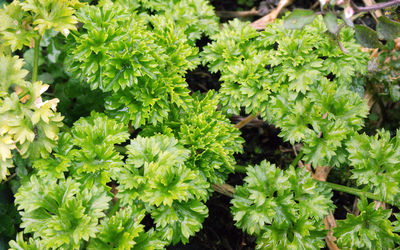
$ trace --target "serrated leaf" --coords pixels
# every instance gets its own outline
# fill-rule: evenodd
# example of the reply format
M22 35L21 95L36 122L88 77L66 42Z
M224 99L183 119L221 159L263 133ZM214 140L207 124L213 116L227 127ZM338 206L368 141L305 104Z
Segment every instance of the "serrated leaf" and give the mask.
M300 9L294 9L284 20L283 26L288 29L302 29L305 25L309 24L313 21L316 16L316 15L312 10Z
M236 222L235 225L250 234L254 234L257 238L257 249L318 249L324 246L323 239L324 233L322 220L332 207L331 192L318 184L312 179L311 174L304 169L295 169L292 167L284 171L263 160L260 165L250 166L247 169L248 176L244 179L244 186L236 186L234 197L231 201L232 206L231 211Z
M357 217L349 213L345 220L337 220L337 227L333 228L334 236L337 237L337 244L342 249L390 249L395 246L395 242L399 240L399 237L393 233L394 228L393 227L388 219L391 214L391 210L375 209L375 202L368 204L367 199L362 199L358 204L361 213Z
M363 25L355 25L355 36L357 40L358 43L367 48L380 48L382 47L382 43L380 42L377 34L376 31L375 31L368 27Z
M393 40L400 36L400 22L398 22L391 20L385 16L380 16L378 19L378 23L376 28L379 38L382 39L389 40L387 41Z

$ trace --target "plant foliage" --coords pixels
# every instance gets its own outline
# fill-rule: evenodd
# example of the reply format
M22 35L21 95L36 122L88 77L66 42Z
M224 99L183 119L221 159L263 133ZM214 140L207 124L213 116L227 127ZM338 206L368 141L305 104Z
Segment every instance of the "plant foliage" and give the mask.
M236 187L235 195L232 201L232 212L237 226L250 234L255 234L257 237L257 249L317 249L323 247L324 228L322 220L333 207L330 191L326 189L312 179L311 175L303 169L295 169L292 167L284 171L264 160L260 165L247 167L247 175L244 180L244 185Z
M212 72L220 71L223 82L219 93L223 110L229 113L239 113L240 108L244 106L248 113L260 113L262 117L282 129L280 135L292 143L303 142L307 160L315 165L337 165L345 161L336 153L344 146L344 142L356 131L363 127L363 120L368 112L368 107L358 95L349 90L356 72L366 73L366 55L362 53L352 37L351 29L344 29L341 34L343 45L350 50L350 54L346 54L327 36L323 34L326 30L321 19L317 18L312 24L301 30L285 30L280 22L272 24L264 31L258 32L247 24L237 20L232 21L225 25L223 31L212 37L215 41L206 47L202 53L203 62L207 64Z
M367 71L369 80L378 81L378 92L397 101L400 97L397 80L400 25L391 15L377 18L376 31L352 22L352 15L363 10L348 1L320 1L322 16L310 10L296 10L270 24L262 31L257 31L246 22L234 19L221 26L212 6L205 0L102 0L98 1L34 0L5 2L0 1L0 249L8 242L11 249L163 249L172 244L185 244L200 230L210 211L206 205L214 190L233 195L231 211L236 226L256 238L257 249L321 249L334 236L340 249L393 249L400 245L400 216L378 206L399 206L400 138L389 130L381 129L371 136L361 132L370 109L376 112L363 97L365 87L367 97L374 84L364 84ZM258 165L247 167L244 183L231 190L225 182L241 181L236 159L243 151L241 133L227 116L244 114L257 115L279 130L279 137L301 151L287 169L264 160ZM331 188L359 196L358 211L338 221L336 228L327 230L326 218L334 210ZM220 77L221 87L201 94L190 90L186 77L192 78L201 63ZM338 180L356 188L317 180L321 166L343 174ZM368 47L377 47L375 61L371 62L356 40ZM379 102L384 119L387 102ZM343 8L343 18L336 15ZM248 121L250 117L243 120L237 127ZM366 197L377 201L368 203Z
M337 238L337 243L339 247L347 249L389 249L395 247L395 242L399 243L400 237L394 233L394 228L388 219L391 214L391 210L375 209L376 205L375 202L368 204L367 199L362 199L358 204L358 208L360 209L360 213L357 217L352 214L348 214L346 219L337 221L338 226L332 230Z
M11 151L15 149L25 158L30 157L34 159L47 157L58 140L59 127L61 127L63 118L59 113L55 112L58 99L55 99L43 101L41 96L47 89L49 85L38 82L29 82L24 79L28 72L22 68L24 61L16 56L15 57L0 55L0 62L1 66L0 71L0 139L0 167L0 179L4 180L9 173L8 169L13 166Z

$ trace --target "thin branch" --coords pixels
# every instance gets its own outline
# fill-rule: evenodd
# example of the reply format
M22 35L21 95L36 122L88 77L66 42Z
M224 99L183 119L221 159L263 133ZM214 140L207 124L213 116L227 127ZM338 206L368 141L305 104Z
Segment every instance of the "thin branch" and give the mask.
M377 10L382 9L393 6L398 5L400 5L400 0L391 0L393 1L383 2L385 3L380 3L373 5L362 7L360 7L352 3L352 7L353 7L355 13L364 12L374 11Z
M216 11L216 13L219 17L226 18L244 17L248 17L261 15L260 14L260 12L255 8L250 9L252 10L242 11Z
M234 187L228 184L213 184L212 186L213 190L217 192L227 196L233 198L235 190Z
M234 126L239 129L240 129L250 122L257 117L260 113L260 112L255 115L257 116L250 115L243 120L239 122L239 123Z
M266 26L267 24L272 22L275 21L275 20L284 8L285 7L291 4L293 0L280 0L280 2L278 4L277 8L273 9L270 13L259 19L250 24L250 26L251 26L258 30L263 30Z
M39 35L39 37L35 39L34 56L33 64L32 77L32 82L36 82L37 81L38 71L39 54L40 52L40 42L41 38Z
M297 155L295 159L294 159L290 165L291 166L295 167L297 165L304 155L304 152L302 151L301 150L299 154L297 154Z

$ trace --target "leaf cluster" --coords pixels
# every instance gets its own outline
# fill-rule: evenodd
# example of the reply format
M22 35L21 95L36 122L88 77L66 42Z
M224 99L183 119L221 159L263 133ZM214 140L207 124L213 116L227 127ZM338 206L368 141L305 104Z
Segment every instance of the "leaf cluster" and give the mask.
M390 209L385 210L381 208L376 209L376 202L368 203L367 199L361 199L357 205L361 213L357 216L350 213L347 216L345 220L337 220L337 227L333 228L334 236L338 238L336 242L341 249L391 249L395 247L395 243L399 243L400 237L395 232L395 228L389 219L392 212Z
M349 139L353 133L361 128L368 111L368 107L359 96L350 90L352 79L358 72L362 74L366 72L367 55L362 53L352 37L353 32L349 29L341 30L341 42L351 53L345 54L334 41L324 34L327 30L320 18L316 18L313 23L300 30L288 30L284 28L281 21L271 24L262 32L258 32L247 24L235 19L224 26L223 31L211 37L214 41L203 49L202 53L203 63L207 64L212 72L220 71L222 83L219 93L222 109L228 113L239 113L241 106L245 108L247 113L260 113L261 117L281 128L280 136L292 143L304 142L305 159L314 165L337 165L345 161L345 157L341 156L345 141Z
M396 136L391 138L389 131L381 130L374 136L368 136L365 134L354 135L347 145L347 149L349 153L350 164L353 168L351 170L352 174L351 178L356 180L358 185L365 185L369 191L370 190L379 196L383 200L391 201L395 204L400 204L399 190L400 180L399 168L400 164L400 136L398 131Z
M71 30L76 30L77 18L74 16L76 9L83 5L76 0L71 1L65 0L56 1L48 0L29 0L21 2L17 0L8 5L3 6L0 10L0 34L1 38L4 42L4 46L10 46L12 51L20 50L25 46L34 47L35 43L40 40L40 37L44 35L47 30L53 29L60 32L67 37Z
M213 91L209 91L205 96L198 93L193 94L190 106L186 109L180 109L176 106L172 108L168 120L161 125L157 126L148 126L140 133L148 136L160 133L173 136L179 140L186 148L190 150L190 155L187 163L190 168L199 170L204 179L211 183L223 183L227 178L228 174L234 172L235 163L234 154L242 152L242 146L243 140L240 136L240 131L232 126L230 122L221 111L217 111L218 97Z
M194 99L198 103L192 109L198 108L197 116L192 117L193 126L202 125L208 122L219 125L207 127L192 134L185 124L180 124L179 139L175 139L173 132L166 135L156 133L154 128L152 136L143 137L139 135L126 146L126 157L121 154L129 138L128 126L104 115L94 112L88 117L79 119L69 131L62 133L51 158L33 160L33 167L36 171L17 192L17 204L22 216L24 233L33 233L34 239L45 248L58 247L76 249L89 242L88 249L106 249L111 245L117 248L159 249L171 242L175 244L179 242L187 243L190 236L201 229L203 221L208 214L208 210L204 203L208 199L210 192L210 180L226 177L227 173L232 172L234 164L233 153L241 149L239 133L220 112L216 111L216 101L211 93L203 98ZM192 152L201 147L192 140L188 140L202 137L210 152L206 152L201 161L200 156L192 156ZM87 199L92 200L91 195L101 197L101 202L92 202L102 207L101 214L92 214L91 210L95 205L88 205ZM147 213L154 221L154 228L146 232L140 223ZM229 157L230 168L223 169L223 163L217 161ZM27 197L33 188L36 195L33 201ZM213 162L217 162L206 170L204 161ZM71 196L61 198L70 191ZM12 244L29 244L17 241ZM184 114L183 118L187 119L190 113ZM58 226L60 222L68 226L62 227ZM225 141L217 140L226 137Z
M105 92L109 92L105 105L108 114L125 122L132 121L133 126L137 128L148 123L154 124L161 123L168 116L171 104L181 107L188 103L189 93L184 76L187 71L196 67L200 61L197 55L198 49L189 41L193 41L202 34L204 26L211 27L200 17L194 18L203 25L197 25L196 29L188 27L189 31L185 30L188 26L185 20L175 20L174 16L162 12L164 6L167 10L167 2L160 4L157 8L160 14L149 15L143 12L133 11L139 3L133 4L131 8L124 8L131 2L119 1L114 3L110 1L102 1L98 6L83 6L77 14L79 21L83 23L82 28L68 42L70 56L67 59L68 71L72 72L73 76L89 84L92 89L99 89ZM171 1L170 4L182 4L186 6L176 6L183 11L189 11L188 17L192 12L203 15L206 21L214 13L204 1ZM151 7L143 3L144 7Z
M49 86L40 82L29 82L24 79L28 72L22 68L24 61L16 56L15 57L0 55L0 139L0 163L1 167L0 176L1 180L5 179L9 172L7 169L13 167L12 158L12 150L16 150L25 158L30 157L33 159L42 158L46 158L56 144L58 139L59 127L61 127L63 118L56 110L57 99L43 101L41 95L46 91Z
M200 39L203 34L208 35L214 34L218 29L218 19L212 6L205 0L189 0L185 1L179 0L119 0L114 1L130 11L136 11L140 13L155 13L173 19L177 26L181 27L186 35L190 43L193 45L196 40Z
M262 161L259 165L248 167L243 186L236 186L234 197L231 201L232 205L231 210L237 226L250 234L254 234L257 238L257 249L319 249L323 247L324 230L323 219L333 207L331 199L331 192L313 180L309 172L304 169L290 167L284 171L266 161Z

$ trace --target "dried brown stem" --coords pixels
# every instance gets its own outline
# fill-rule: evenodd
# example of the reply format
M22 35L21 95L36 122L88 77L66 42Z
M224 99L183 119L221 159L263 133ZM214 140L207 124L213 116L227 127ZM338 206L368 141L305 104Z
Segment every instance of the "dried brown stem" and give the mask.
M285 7L291 4L293 0L280 0L279 4L278 4L277 8L273 9L270 13L259 19L250 24L253 27L258 30L261 30L265 28L267 24L273 22L278 16L283 9Z
M257 116L250 115L248 116L244 119L235 125L236 128L240 129L250 122L257 117L260 113L260 112L255 115Z
M216 11L216 13L219 17L224 18L229 18L244 17L248 17L255 16L259 15L259 11L255 8L250 9L252 10L244 11Z
M397 5L400 5L400 0L393 0L391 1L385 2L363 7L360 7L352 3L352 7L353 7L355 13L364 12L366 12L378 10L386 8Z
M233 198L233 195L235 191L234 187L228 184L213 184L212 186L213 190L217 192L227 196Z

